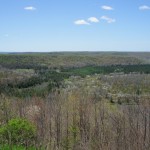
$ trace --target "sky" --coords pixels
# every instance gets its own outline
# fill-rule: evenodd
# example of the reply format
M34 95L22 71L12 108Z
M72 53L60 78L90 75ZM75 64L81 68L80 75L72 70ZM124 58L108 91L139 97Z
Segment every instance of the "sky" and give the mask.
M63 51L150 51L150 0L0 0L0 52L40 52Z

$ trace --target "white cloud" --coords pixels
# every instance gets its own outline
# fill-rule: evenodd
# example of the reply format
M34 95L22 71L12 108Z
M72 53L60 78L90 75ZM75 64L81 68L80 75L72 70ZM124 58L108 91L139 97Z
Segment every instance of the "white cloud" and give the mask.
M102 5L104 6L101 6L102 9L107 10L112 10L114 9L110 6Z
M144 5L142 6L141 7L140 5L139 10L150 10L150 6Z
M98 23L100 21L95 17L91 17L87 19L89 20L87 21L94 23Z
M116 20L112 18L106 16L102 16L101 19L107 21L107 23L112 23L116 22Z
M83 20L76 20L74 23L74 24L79 25L89 25L89 23L87 21Z
M23 8L26 10L32 11L37 9L36 8L32 6L28 6Z

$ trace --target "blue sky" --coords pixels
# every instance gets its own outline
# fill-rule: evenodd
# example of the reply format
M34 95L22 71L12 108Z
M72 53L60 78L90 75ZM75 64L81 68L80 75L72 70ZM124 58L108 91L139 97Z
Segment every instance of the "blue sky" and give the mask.
M17 51L21 52L28 51L98 51L150 51L150 0L0 0L0 52L13 51Z

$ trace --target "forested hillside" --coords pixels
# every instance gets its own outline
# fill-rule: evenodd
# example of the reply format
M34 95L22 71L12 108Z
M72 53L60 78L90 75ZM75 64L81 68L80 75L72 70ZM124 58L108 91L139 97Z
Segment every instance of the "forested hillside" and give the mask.
M150 53L100 52L63 52L61 53L22 53L0 54L0 149L8 150L12 149L17 150L29 149L33 150L37 149L48 150L54 149L65 150L137 150L145 150L150 148L150 94Z
M148 55L141 53L142 54L136 53L134 54L138 55L136 57L131 53L117 53L117 56L116 53L98 52L81 52L75 53L67 52L63 52L61 53L18 53L6 54L0 55L0 65L3 67L9 68L13 69L20 68L26 69L35 67L40 65L41 66L46 66L51 68L54 67L80 67L90 65L104 65L123 64L132 64L149 63L149 60L146 61Z

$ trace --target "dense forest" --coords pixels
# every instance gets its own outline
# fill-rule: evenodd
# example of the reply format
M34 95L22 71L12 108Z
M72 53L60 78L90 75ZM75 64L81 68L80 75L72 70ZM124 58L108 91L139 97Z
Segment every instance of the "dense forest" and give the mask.
M63 52L59 53L18 53L0 54L0 149L5 150L18 150L29 149L33 150L37 149L46 150L119 150L146 150L150 149L150 62L150 53L108 52Z

